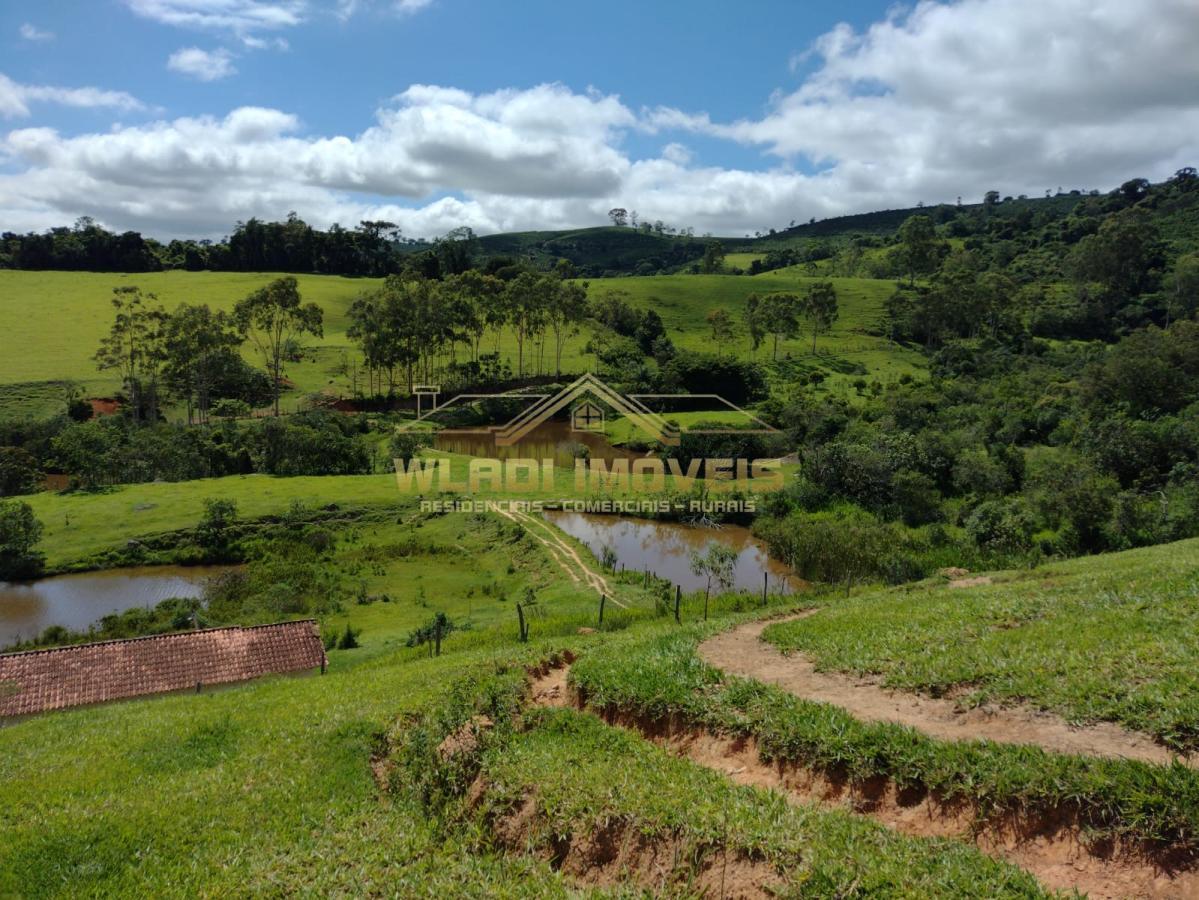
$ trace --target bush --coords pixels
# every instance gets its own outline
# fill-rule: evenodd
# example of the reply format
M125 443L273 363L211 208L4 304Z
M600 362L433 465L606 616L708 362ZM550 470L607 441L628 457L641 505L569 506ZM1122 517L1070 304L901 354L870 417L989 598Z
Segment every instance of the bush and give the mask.
M737 404L745 404L765 397L767 392L765 374L760 366L730 357L702 354L686 353L671 358L662 369L660 381L663 390L681 390L694 394L718 394L730 402Z
M33 578L40 574L44 565L44 555L34 549L43 534L43 527L27 503L15 501L0 502L0 579L4 580Z
M336 649L343 650L355 649L360 646L357 636L362 632L353 630L348 622L344 630L337 639L336 644Z
M237 504L235 500L207 498L204 502L205 511L195 530L197 543L202 547L214 551L222 551L228 549L231 527L237 522Z
M34 456L21 447L0 447L0 496L13 496L33 493L38 490L42 477L42 473Z
M971 513L965 523L966 531L980 548L1002 554L1018 554L1032 549L1032 537L1036 527L1036 519L1022 499L1008 499L983 502Z

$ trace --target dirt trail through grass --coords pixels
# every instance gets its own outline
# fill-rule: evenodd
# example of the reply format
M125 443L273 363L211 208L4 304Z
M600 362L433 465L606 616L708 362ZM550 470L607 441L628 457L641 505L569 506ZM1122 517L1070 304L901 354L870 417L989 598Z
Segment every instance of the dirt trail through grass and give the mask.
M924 838L951 838L976 845L983 852L1026 870L1050 890L1082 893L1095 900L1191 900L1199 897L1199 873L1191 860L1162 859L1138 846L1120 847L1106 841L1087 841L1085 832L1065 813L1060 817L1010 817L981 821L971 803L944 803L930 792L913 792L883 778L856 785L795 763L763 761L753 737L733 737L674 722L648 722L616 710L595 711L611 725L628 728L679 756L720 773L736 783L780 792L791 802L840 809L865 816L901 833ZM568 685L568 664L532 675L529 700L536 706L584 708ZM761 628L751 634L757 643Z
M498 509L500 515L524 527L529 534L546 547L551 556L573 582L585 581L588 586L620 608L627 608L627 605L615 597L608 581L601 573L591 568L577 551L552 525L530 514L514 509Z
M1031 709L1015 707L986 707L963 710L951 699L939 699L886 689L875 681L852 675L818 672L812 662L800 654L785 655L760 638L762 632L772 621L754 621L718 635L699 645L698 654L706 663L727 673L770 683L805 699L838 705L860 720L899 723L943 741L988 740L1002 743L1035 745L1049 752L1111 758L1125 758L1163 765L1178 759L1193 767L1199 764L1195 756L1182 757L1148 737L1107 722L1075 727L1057 716ZM809 610L794 618L810 616L817 610Z

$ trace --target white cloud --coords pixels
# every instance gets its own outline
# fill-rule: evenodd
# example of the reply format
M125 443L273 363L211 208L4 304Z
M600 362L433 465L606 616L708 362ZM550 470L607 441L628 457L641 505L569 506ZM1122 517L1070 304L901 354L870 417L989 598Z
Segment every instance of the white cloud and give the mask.
M250 215L277 219L293 209L317 225L379 217L395 221L410 234L434 234L464 223L481 232L601 224L609 207L637 208L643 217L734 235L807 218L982 195L987 189L1034 194L1055 187L1110 187L1132 176L1160 178L1199 160L1199 54L1199 6L1188 0L1021 0L961 0L953 5L925 2L860 32L841 25L815 42L809 61L816 66L795 90L773 97L763 116L718 123L702 112L667 109L631 111L617 96L551 85L478 94L443 86L412 85L376 112L374 121L355 135L305 135L296 116L277 110L242 108L222 117L190 118L69 137L45 128L16 130L0 141L9 174L0 174L0 213L12 227L35 227L89 213L110 224L160 235L216 236ZM752 170L715 166L676 139L690 132L737 142L767 154ZM175 11L203 8L226 24L264 4L238 0L128 0ZM623 141L633 131L663 134L664 147L655 158L635 158ZM29 90L0 79L0 114L26 115Z
M27 117L30 113L29 103L44 102L80 108L110 108L125 112L144 110L145 105L128 93L101 89L93 87L72 88L19 84L0 72L0 118Z
M415 14L431 6L435 0L387 0L383 3L379 3L375 0L337 0L336 7L336 15L343 21L347 20L362 10L379 5L399 16L406 16Z
M402 14L412 14L420 11L426 8L432 4L434 0L395 0L395 7L396 11Z
M135 14L162 24L187 28L230 31L239 34L282 29L296 26L304 22L308 4L302 0L276 0L272 3L265 0L125 0L126 4Z
M170 56L167 63L168 69L204 82L210 82L228 77L236 73L231 54L225 49L208 51L195 47L187 47L177 51Z
M1199 6L1191 0L1144 0L1135 4L1112 0L971 0L950 5L925 1L906 14L895 13L861 33L843 24L817 40L808 55L821 63L797 91L776 97L767 116L723 125L674 110L656 110L651 120L659 126L684 128L761 146L783 159L802 158L833 167L855 198L865 186L901 202L945 199L960 193L976 194L990 185L1009 191L1035 191L1056 185L1103 186L1144 169L1156 175L1199 154Z
M55 37L54 33L40 29L30 23L25 23L20 26L19 32L22 39L32 42L44 42L53 40Z

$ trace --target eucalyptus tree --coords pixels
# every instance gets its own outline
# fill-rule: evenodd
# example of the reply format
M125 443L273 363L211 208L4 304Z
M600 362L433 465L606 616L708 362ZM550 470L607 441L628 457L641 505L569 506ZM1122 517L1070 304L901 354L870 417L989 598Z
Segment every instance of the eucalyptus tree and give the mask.
M578 332L580 324L586 319L588 313L587 284L558 280L552 291L548 293L549 304L546 313L547 319L554 336L555 374L561 375L562 368L561 363L564 346L567 339Z
M242 333L249 337L261 354L266 370L272 381L274 415L278 417L280 409L279 400L285 360L290 347L303 335L323 336L323 312L316 303L303 304L296 278L291 275L274 280L235 304L234 316Z
M818 334L829 329L838 316L838 299L835 287L831 282L818 282L809 286L803 302L803 314L808 321L812 331L812 354L816 353L816 343Z
M189 425L197 413L201 424L207 424L213 388L222 373L232 362L241 362L233 356L243 340L231 316L221 310L215 313L206 305L182 304L165 318L163 326L164 380L173 394L186 400Z
M112 305L115 311L114 321L93 358L100 370L117 369L128 394L131 415L134 421L140 420L144 408L151 421L157 419L157 379L163 360L162 328L166 314L153 293L144 293L136 285L113 288Z
M794 338L800 333L799 318L802 311L802 301L798 295L788 292L776 292L761 296L753 307L751 333L755 331L763 335L769 335L773 338L772 359L777 359L779 339Z

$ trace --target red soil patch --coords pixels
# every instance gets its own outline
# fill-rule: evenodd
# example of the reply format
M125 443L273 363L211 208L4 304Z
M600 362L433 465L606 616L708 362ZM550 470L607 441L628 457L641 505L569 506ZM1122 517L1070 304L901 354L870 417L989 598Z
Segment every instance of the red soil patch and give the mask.
M531 848L574 884L600 888L620 888L633 884L658 896L672 896L684 891L687 896L719 897L731 900L766 900L777 895L783 881L770 863L713 847L699 847L671 834L650 835L622 820L609 820L604 826L584 832L552 833L538 806L536 793L529 793L518 806L489 821L491 832L499 846L511 852L528 853ZM481 776L472 785L468 797L475 806L483 801L489 787Z
M121 405L115 398L88 398L87 402L91 405L93 418L101 416L114 415L119 412Z

